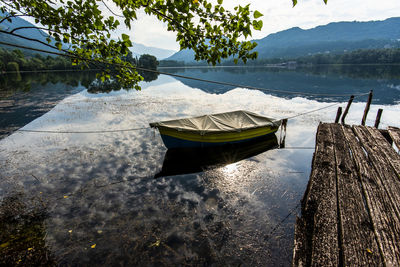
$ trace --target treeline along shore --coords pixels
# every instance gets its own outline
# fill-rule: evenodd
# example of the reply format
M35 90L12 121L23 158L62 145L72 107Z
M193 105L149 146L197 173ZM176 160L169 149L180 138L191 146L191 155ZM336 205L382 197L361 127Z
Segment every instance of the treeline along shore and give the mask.
M326 53L320 53L293 58L267 58L269 59L262 58L247 61L246 66L261 66L275 64L279 65L288 63L300 65L339 64L400 64L400 48L387 48L385 49L362 49L350 52L346 52L341 54L325 52ZM190 62L170 60L161 60L159 66L162 67L204 66L208 64L204 61L196 62ZM219 66L231 66L236 65L233 60L223 60ZM238 62L239 67L240 66L245 64L242 62Z
M39 54L25 55L22 51L17 49L13 50L8 49L0 48L0 72L17 72L24 71L59 70L69 70L80 69L80 66L73 66L70 59L65 57L57 56L46 56Z
M33 71L56 70L80 70L81 66L77 65L73 65L70 58L62 56L54 56L39 54L26 54L17 48L13 50L9 49L0 48L0 73L11 72ZM133 57L130 51L127 56L124 57L124 59L142 68L145 68L153 70L157 69L159 63L154 55L144 54L139 57ZM92 69L98 69L101 64L96 64L96 66L88 66Z

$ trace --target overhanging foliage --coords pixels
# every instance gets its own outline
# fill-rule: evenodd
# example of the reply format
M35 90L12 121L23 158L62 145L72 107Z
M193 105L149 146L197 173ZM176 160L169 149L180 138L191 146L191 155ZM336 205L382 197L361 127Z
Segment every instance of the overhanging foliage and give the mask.
M83 67L98 63L103 67L99 77L103 79L115 79L125 87L133 87L140 89L136 82L143 80L132 64L123 60L123 56L127 55L132 43L129 36L123 33L118 40L111 39L111 32L117 29L122 23L129 29L141 10L167 24L168 31L174 31L181 49L192 49L195 53L195 60L205 60L210 64L216 64L223 58L234 57L235 63L239 60L245 61L257 58L257 53L251 51L257 44L243 39L252 36L252 30L261 30L263 23L260 18L262 14L258 11L251 11L249 5L235 7L233 11L226 10L223 6L223 0L218 0L215 5L205 0L177 1L171 0L43 0L0 0L0 7L4 17L0 19L0 24L6 20L11 21L16 16L33 17L39 28L47 32L50 36L47 40L49 46L53 46L51 38L55 40L54 45L73 59L73 64L78 64ZM27 38L18 33L24 26L8 31L0 28L1 33ZM106 16L102 11L102 7L106 7L114 16ZM111 1L119 10L114 12L108 5ZM63 49L63 43L71 45L68 50ZM298 2L292 0L294 5Z

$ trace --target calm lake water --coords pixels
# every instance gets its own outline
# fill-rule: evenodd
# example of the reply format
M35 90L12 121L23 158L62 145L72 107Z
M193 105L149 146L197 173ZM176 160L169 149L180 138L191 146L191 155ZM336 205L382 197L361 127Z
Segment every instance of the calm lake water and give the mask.
M320 121L330 122L334 120L338 106L345 107L348 97L325 98L229 87L162 75L147 77L151 81L142 83L142 91L126 90L111 91L103 87L90 86L94 78L93 72L57 73L24 74L19 77L1 75L0 126L4 138L0 142L0 261L7 264L38 263L45 265L138 265L142 266L201 265L287 266L291 264L295 216L299 213L299 203L308 182L315 138L315 131ZM313 93L358 94L374 89L374 98L367 124L373 125L377 108L383 108L382 127L400 125L400 72L398 67L338 67L306 69L229 68L213 69L162 69L176 74L277 90ZM289 120L284 148L277 148L282 133L278 131L275 138L256 145L231 149L226 153L212 152L210 156L198 154L186 159L167 151L158 133L151 129L119 132L66 134L14 132L17 128L53 131L94 131L127 129L147 127L149 122L242 109L279 119L335 104L339 105ZM347 119L348 123L360 124L367 95L355 100Z

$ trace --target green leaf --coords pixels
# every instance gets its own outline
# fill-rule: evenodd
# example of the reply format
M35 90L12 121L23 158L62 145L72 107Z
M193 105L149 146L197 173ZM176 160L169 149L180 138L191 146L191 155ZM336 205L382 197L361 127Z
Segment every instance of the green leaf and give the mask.
M254 30L261 30L263 26L263 21L261 20L258 21L256 20L253 21L253 26Z
M292 0L293 4L293 7L296 6L297 2L297 0ZM324 0L324 1L325 1L326 0Z
M224 0L218 0L218 4L221 5L222 5L223 1Z
M255 12L254 10L254 18L256 19L262 16L263 16L263 14L256 10Z
M129 35L125 34L122 34L122 38L124 41L128 41L129 39Z
M63 49L62 48L62 44L60 42L56 42L55 45L58 49L59 50Z

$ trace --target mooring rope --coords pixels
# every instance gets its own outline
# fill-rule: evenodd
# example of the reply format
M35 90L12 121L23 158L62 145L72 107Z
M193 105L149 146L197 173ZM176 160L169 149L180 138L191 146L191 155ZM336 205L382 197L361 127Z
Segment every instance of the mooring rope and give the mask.
M66 134L82 134L101 133L108 133L121 132L136 131L143 130L151 128L152 127L143 127L139 128L122 129L108 130L88 131L65 131L45 130L38 130L22 129L18 129L17 132L22 132L41 133L47 133Z
M331 104L327 106L311 110L305 112L299 113L295 115L276 120L276 122L286 120L292 119L298 117L312 113L322 110L330 108L341 104L343 104L339 102L337 103ZM362 93L364 94L355 95L351 95L355 98L356 98L370 94L368 93Z
M293 214L295 213L300 206L301 204L300 200L297 205L291 210L289 212L281 221L277 223L274 227L269 233L266 237L265 239L268 240L283 223Z

